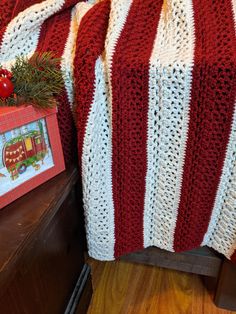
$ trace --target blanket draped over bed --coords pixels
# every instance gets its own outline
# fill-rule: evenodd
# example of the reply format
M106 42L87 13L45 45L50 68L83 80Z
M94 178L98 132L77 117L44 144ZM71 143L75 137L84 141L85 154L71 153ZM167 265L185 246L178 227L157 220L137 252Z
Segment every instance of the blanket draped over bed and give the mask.
M52 50L62 57L61 67L65 78L65 90L60 98L59 119L65 156L71 135L72 103L74 107L78 134L78 150L83 182L83 194L89 255L100 260L112 260L119 256L150 246L155 246L170 251L183 251L206 245L216 250L236 262L236 114L235 106L236 85L236 49L235 30L236 0L108 0L81 2L74 0L3 0L1 4L0 53L0 63L8 68L18 54L23 54L30 57L34 52Z

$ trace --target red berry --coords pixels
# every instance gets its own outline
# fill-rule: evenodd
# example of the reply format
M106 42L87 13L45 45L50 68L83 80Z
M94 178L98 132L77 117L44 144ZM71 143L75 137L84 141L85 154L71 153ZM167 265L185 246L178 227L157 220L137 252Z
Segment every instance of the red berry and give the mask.
M13 92L14 88L14 85L13 84L8 78L4 77L0 77L0 97L5 98L9 97Z

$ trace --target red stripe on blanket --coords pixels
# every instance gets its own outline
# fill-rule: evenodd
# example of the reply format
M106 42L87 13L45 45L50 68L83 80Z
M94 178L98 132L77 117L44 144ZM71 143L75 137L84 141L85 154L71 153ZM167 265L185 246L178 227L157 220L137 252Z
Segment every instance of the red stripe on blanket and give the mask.
M81 159L82 155L83 143L89 112L93 100L95 76L95 63L104 50L104 44L108 23L110 7L110 1L102 1L91 8L82 19L80 26L76 44L77 44L76 55L74 61L75 94L76 112L77 119L76 120L78 127L78 144L79 158Z
M40 36L37 48L37 51L43 52L48 51L53 51L57 57L61 57L63 54L69 33L70 29L71 17L71 9L64 10L65 11L51 17L44 23L41 29ZM65 88L57 100L59 105L58 108L58 119L61 138L64 156L66 163L69 163L73 158L72 154L74 150L73 148L76 144L74 137L75 131L73 127L73 119L67 95Z
M176 251L191 249L200 245L208 226L221 174L230 132L230 128L232 120L235 95L235 45L234 24L230 0L218 1L204 0L193 0L195 24L195 33L196 37L191 99L190 119L182 187L181 199L178 214L178 218L175 232L174 247Z
M12 13L12 19L16 17L20 12L22 12L27 9L33 5L38 4L36 3L40 3L43 1L41 0L26 0L28 1L22 0L17 0L16 2L15 0L15 5L14 9Z
M123 254L143 248L143 218L145 186L145 180L147 164L147 153L146 149L147 143L147 122L148 104L149 62L157 30L162 5L162 1L144 0L134 0L129 12L125 25L117 44L113 58L112 75L112 89L113 131L112 135L113 139L113 162L112 166L113 182L113 192L115 212L115 257Z
M3 0L1 1L0 12L0 18L1 16L0 23L0 29L1 29L7 25L10 21L12 16L12 13L14 9L16 2L15 0Z
M51 3L49 4L46 3L48 1L36 0L26 0L28 1L22 0L17 0L19 1L14 1L16 2L15 7L13 12L12 17L13 18L19 14L21 12L25 10L31 6L41 3L45 5L51 6ZM80 1L76 0L66 0L64 4L62 6L57 12L57 14L66 9L77 4ZM44 1L45 3L43 3Z
M15 0L2 0L0 6L0 43L1 46L2 39L6 29L6 27L11 20L12 16L12 13L14 9L15 4Z
M54 15L45 21L41 28L40 35L37 48L36 50L39 51L52 51L59 57L61 57L65 48L65 45L69 34L71 18L71 9L68 9L58 15Z

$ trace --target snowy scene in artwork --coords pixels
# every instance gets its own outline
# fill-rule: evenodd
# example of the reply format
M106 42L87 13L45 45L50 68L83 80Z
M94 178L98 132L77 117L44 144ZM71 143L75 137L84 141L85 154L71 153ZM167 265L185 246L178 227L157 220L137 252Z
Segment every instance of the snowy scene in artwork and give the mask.
M45 119L41 119L36 121L35 121L4 133L0 134L0 197L11 190L12 190L21 184L54 166L53 158L48 135Z

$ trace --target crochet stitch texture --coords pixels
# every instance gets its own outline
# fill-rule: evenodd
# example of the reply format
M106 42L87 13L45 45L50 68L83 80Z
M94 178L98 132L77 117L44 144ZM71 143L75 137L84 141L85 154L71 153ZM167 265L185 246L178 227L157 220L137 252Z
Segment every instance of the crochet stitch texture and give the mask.
M0 32L0 62L8 66L19 53L29 56L35 51L54 50L62 59L61 67L65 76L65 89L60 101L59 122L65 156L70 159L73 132L71 107L74 101L78 140L78 151L83 183L84 206L89 254L93 257L102 260L112 260L119 256L153 245L171 251L183 251L206 245L216 250L236 262L236 125L235 95L236 43L235 34L236 4L234 0L213 1L209 0L106 0L95 1L53 0L4 1Z
M75 93L77 108L78 143L81 160L88 244L90 255L98 259L111 260L121 255L153 245L171 251L189 250L202 245L211 246L229 258L233 255L236 240L235 165L235 154L236 148L234 111L235 107L235 39L234 17L235 3L230 1L213 2L209 0L178 1L172 0L162 1L115 0L98 2L81 21L75 60Z

